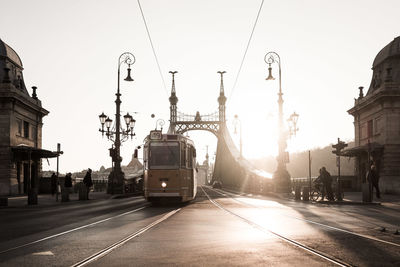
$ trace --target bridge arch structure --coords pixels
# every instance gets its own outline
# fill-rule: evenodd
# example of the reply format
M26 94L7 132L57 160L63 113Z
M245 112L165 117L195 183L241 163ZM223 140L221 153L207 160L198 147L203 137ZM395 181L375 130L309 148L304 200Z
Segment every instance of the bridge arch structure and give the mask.
M189 131L198 130L212 132L217 138L217 148L212 181L218 180L222 182L223 186L229 188L247 192L261 193L272 189L272 175L268 174L253 167L251 163L241 156L239 151L233 141L226 126L226 97L224 91L224 84L223 79L225 71L219 71L220 77L220 89L218 99L218 111L203 115L198 111L193 115L186 114L178 111L177 105L178 101L175 84L175 77L176 71L170 71L172 78L171 94L169 98L170 104L170 123L168 133L175 134L182 134Z

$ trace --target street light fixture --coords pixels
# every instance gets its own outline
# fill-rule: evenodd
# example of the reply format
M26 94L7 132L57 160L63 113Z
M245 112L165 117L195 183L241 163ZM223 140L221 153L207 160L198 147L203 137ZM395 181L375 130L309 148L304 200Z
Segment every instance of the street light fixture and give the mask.
M135 134L133 130L136 122L129 113L123 116L126 126L125 130L121 125L121 120L120 107L121 103L120 82L120 68L123 63L128 65L127 76L124 80L127 81L134 81L131 76L131 65L135 64L135 59L134 55L128 52L126 52L120 55L118 63L118 71L116 101L115 100L116 106L115 125L112 127L113 120L103 113L99 115L101 126L100 131L102 135L106 134L107 138L114 143L114 147L110 149L110 155L112 159L114 167L110 176L111 180L108 181L108 194L120 194L124 193L124 174L121 169L121 163L122 159L120 155L120 149L121 143L125 141L131 136L131 140ZM103 129L105 125L106 129Z
M286 168L286 164L288 161L288 153L285 151L287 144L286 145L287 136L284 131L283 114L283 96L281 84L281 62L280 57L277 53L273 52L269 52L265 55L264 60L268 65L268 69L269 73L266 80L276 80L272 75L272 69L271 65L277 62L279 70L279 82L278 105L278 131L279 135L278 140L278 145L279 151L278 155L277 160L278 165L273 177L275 181L275 187L277 192L290 192L290 175Z
M298 115L295 111L294 113L290 115L290 116L287 120L289 127L289 137L290 139L292 135L295 136L296 136L296 134L299 129L298 127L297 129L297 125L299 114Z

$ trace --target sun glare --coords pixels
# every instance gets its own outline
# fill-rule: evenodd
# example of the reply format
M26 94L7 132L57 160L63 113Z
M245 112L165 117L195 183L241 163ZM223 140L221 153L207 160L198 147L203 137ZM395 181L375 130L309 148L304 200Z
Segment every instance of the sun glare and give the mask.
M248 159L262 158L268 156L277 156L277 145L276 122L273 118L267 118L264 123L260 123L259 120L250 114L242 114L242 144L243 156ZM234 125L229 125L231 136L234 141L237 148L240 149L240 129L234 129Z

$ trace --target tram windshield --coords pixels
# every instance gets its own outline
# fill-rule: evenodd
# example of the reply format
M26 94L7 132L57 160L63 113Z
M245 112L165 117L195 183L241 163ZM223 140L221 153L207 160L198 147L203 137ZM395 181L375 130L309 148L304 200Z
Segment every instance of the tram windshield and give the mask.
M179 167L180 158L179 151L180 151L178 142L150 142L149 161L149 169L178 169Z

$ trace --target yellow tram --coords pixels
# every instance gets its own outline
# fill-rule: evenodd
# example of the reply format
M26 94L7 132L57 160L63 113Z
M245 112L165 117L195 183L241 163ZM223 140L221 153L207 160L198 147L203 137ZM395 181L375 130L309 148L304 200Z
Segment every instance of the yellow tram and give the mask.
M143 152L144 154L144 195L147 200L151 202L164 202L168 201L179 202L184 202L189 201L195 198L197 191L196 150L193 141L188 138L178 134L164 134L160 131L154 130L146 138Z

